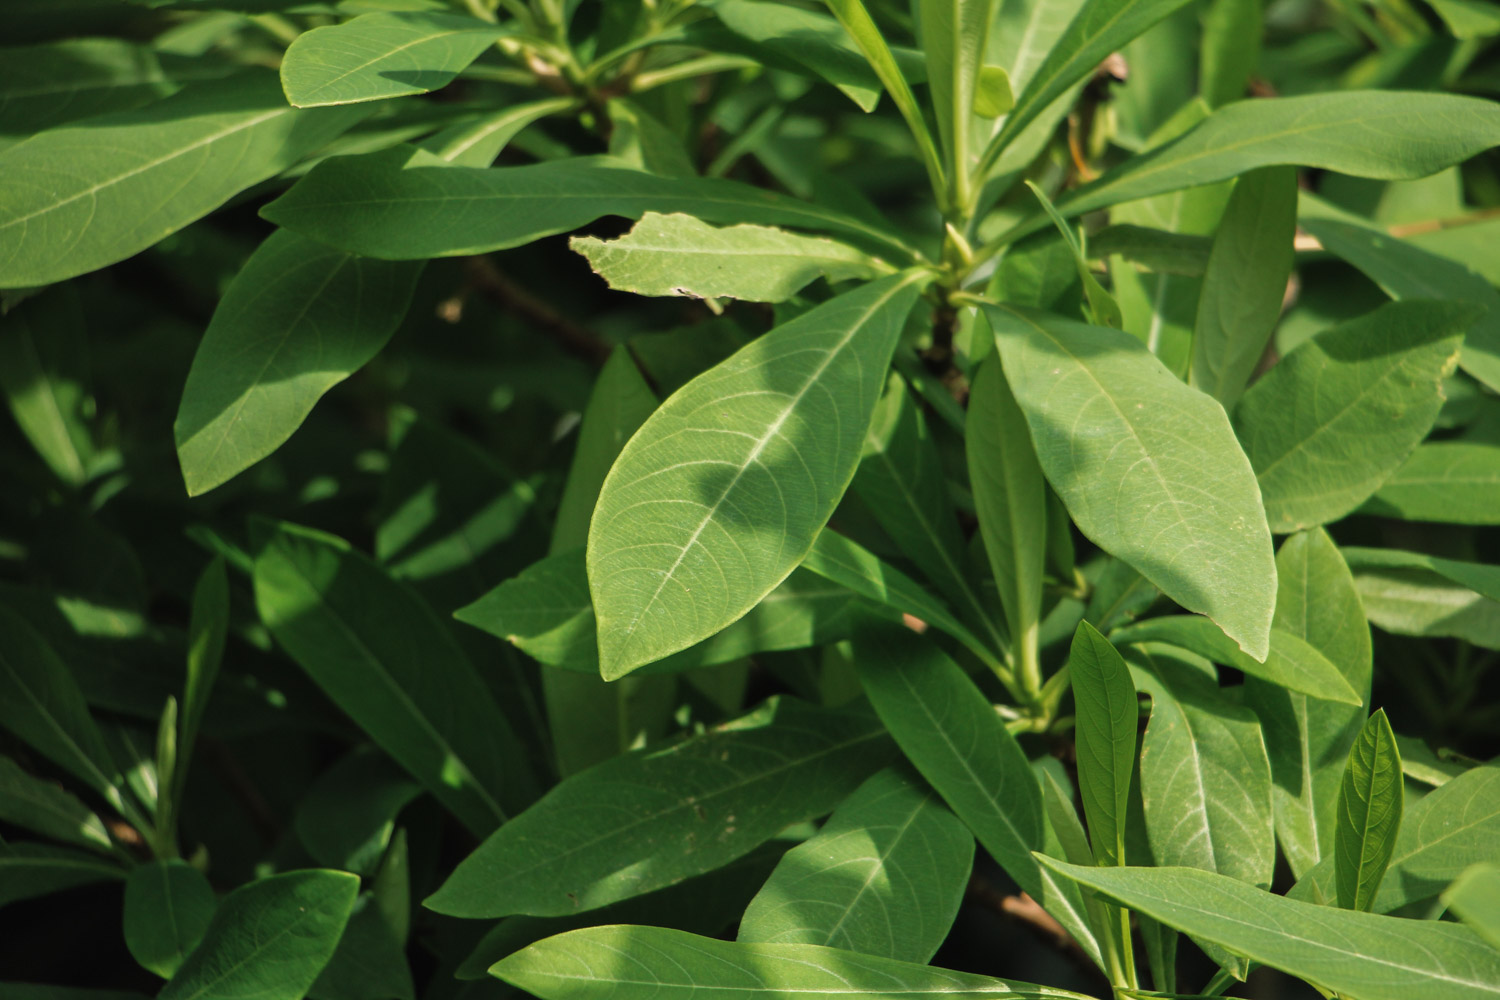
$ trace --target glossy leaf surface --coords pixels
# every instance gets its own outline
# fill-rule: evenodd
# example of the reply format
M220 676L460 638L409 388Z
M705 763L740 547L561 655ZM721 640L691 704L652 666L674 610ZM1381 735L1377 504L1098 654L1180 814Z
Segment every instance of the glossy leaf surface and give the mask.
M1341 908L1368 911L1385 874L1400 826L1404 799L1402 768L1394 736L1383 710L1378 710L1363 726L1352 747L1341 787L1334 841L1336 900Z

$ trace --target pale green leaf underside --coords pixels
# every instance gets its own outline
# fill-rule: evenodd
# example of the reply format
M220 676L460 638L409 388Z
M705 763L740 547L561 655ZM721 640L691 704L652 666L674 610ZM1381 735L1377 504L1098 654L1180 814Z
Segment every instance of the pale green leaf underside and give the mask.
M342 24L321 27L302 33L289 45L280 67L281 78L287 101L296 107L313 107L375 100L428 92L445 86L507 30L471 17L427 12L375 12L362 15Z
M1500 996L1500 954L1468 930L1454 925L1353 912L1287 899L1222 876L1187 868L1084 868L1045 858L1041 863L1175 928L1249 958L1362 1000L1490 1000Z
M1266 657L1275 598L1274 556L1255 479L1218 402L1179 381L1132 335L1011 307L986 306L1016 398L1027 418L1040 464L1081 530L1108 552L1129 563L1181 605L1209 616L1254 659Z
M541 941L495 965L490 973L544 1000L692 1000L708 994L728 1000L766 1000L796 996L812 1000L857 997L885 1000L928 996L958 999L992 997L1001 1000L1089 1000L1073 992L951 971L815 945L724 942L666 928L614 925L573 931Z
M1443 897L1445 904L1480 936L1500 950L1500 866L1493 864L1479 864L1469 868L1452 884Z
M661 406L629 441L607 477L589 530L588 571L598 628L601 674L611 680L714 634L749 611L802 561L851 480L892 352L923 277L914 272L884 279L837 297L766 334L682 388Z
M689 215L647 212L628 234L608 242L592 237L574 237L569 243L613 289L651 296L683 296L708 299L727 298L765 302L784 302L818 277L825 277L832 282L877 276L879 267L873 259L855 248L824 238L803 236L768 227L748 224L717 229Z
M1348 547L1341 550L1350 567L1356 570L1411 569L1430 571L1496 601L1500 601L1500 566L1446 559L1401 550Z
M1389 476L1361 511L1417 521L1480 525L1500 524L1500 503L1495 502L1500 488L1500 445L1476 441L1440 441L1423 443Z

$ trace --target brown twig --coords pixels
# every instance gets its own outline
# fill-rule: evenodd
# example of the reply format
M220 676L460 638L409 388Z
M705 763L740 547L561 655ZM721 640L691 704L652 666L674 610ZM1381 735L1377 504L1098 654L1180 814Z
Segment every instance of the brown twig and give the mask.
M1085 958L1081 948L1068 932L1031 897L1023 892L1017 895L1004 894L981 878L976 876L971 879L966 891L966 898L971 902L1025 923L1050 940L1052 944L1076 958Z
M515 313L549 334L564 350L597 366L602 366L611 354L610 346L590 331L569 319L506 275L487 256L473 256L464 259L465 274L469 286L498 306Z

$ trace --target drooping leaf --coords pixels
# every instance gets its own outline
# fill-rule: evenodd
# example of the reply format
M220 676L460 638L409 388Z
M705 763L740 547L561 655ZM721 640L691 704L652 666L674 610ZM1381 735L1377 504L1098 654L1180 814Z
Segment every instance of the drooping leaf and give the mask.
M78 798L58 785L27 773L9 757L0 756L0 821L67 843L99 850L110 850L112 842L102 820Z
M272 876L240 887L222 900L198 945L161 991L158 1000L227 1000L252 996L259 1000L300 1000L329 960L348 921L358 892L359 878L349 873L324 870L303 870Z
M1091 836L1094 857L1099 865L1125 864L1125 829L1139 721L1138 699L1127 664L1109 641L1084 620L1076 630L1067 662L1075 704L1079 787Z
M1466 929L1453 925L1332 909L1282 897L1218 875L1187 868L1087 868L1043 858L1043 864L1156 919L1257 961L1362 1000L1404 1000L1416 996L1438 1000L1486 1000L1500 995L1500 954Z
M1040 788L1022 749L971 679L934 644L904 629L872 623L855 634L854 659L862 687L902 751L1011 877L1069 931L1096 962L1101 962L1098 945L1084 915L1081 897L1045 877L1030 853L1042 846L1044 826Z
M742 942L822 945L914 963L927 963L948 935L970 875L973 853L973 835L908 768L893 768L878 772L851 794L814 836L786 853L745 912L736 939Z
M834 231L905 258L910 254L899 240L865 221L816 205L728 180L660 177L606 157L565 159L527 166L484 169L471 167L411 165L411 151L398 148L380 153L332 158L317 165L288 192L261 210L264 218L313 239L355 253L397 261L470 254L522 245L548 235L570 231L607 214L638 218L646 212L685 213L708 222L782 225Z
M1500 865L1481 863L1466 869L1443 894L1443 902L1477 934L1496 948L1500 950Z
M1386 478L1374 496L1361 508L1361 512L1397 517L1408 520L1463 524L1488 525L1500 523L1500 506L1495 501L1500 485L1500 446L1484 442L1442 441L1424 443L1418 446L1400 466Z
M1387 480L1431 429L1443 401L1442 381L1457 364L1462 332L1475 317L1471 306L1428 301L1395 302L1304 341L1245 393L1235 411L1235 428L1256 473L1272 531L1289 533L1338 519L1360 505Z
M330 697L378 744L440 800L476 835L486 834L534 795L533 780L516 740L481 679L451 633L420 598L336 537L286 524L270 525L254 565L254 586L259 614L279 643Z
M25 302L0 317L0 388L12 416L35 450L59 479L72 486L81 486L89 479L95 459L95 448L86 415L91 402L84 321L76 293L66 286Z
M791 572L806 554L852 478L885 371L922 276L913 272L884 279L832 299L756 340L671 396L630 440L606 478L590 529L587 570L598 624L601 674L611 680L714 634L752 608Z
M60 847L26 843L0 843L0 907L19 901L47 895L77 886L125 878L125 870L97 855Z
M1301 693L1344 704L1359 705L1363 700L1338 668L1318 650L1294 634L1273 627L1270 634L1270 647L1264 662L1257 662L1232 644L1212 622L1199 616L1160 616L1118 629L1110 634L1116 644L1147 642L1165 642L1181 647L1208 659Z
M820 276L833 281L877 277L877 263L861 251L829 239L803 236L764 226L742 225L724 228L712 227L689 215L646 213L630 232L609 242L592 237L573 237L569 246L589 260L591 267L615 289L643 295L682 296L705 299L730 298L764 302L784 302Z
M297 36L285 53L279 70L287 101L299 108L344 104L424 93L444 87L507 30L469 16L420 11L368 12L341 24L314 28Z
M868 706L821 710L781 698L735 721L664 748L642 750L608 760L563 781L532 807L500 828L463 861L424 906L443 914L473 918L525 914L550 917L595 908L658 889L713 869L743 855L789 825L826 813L873 772L890 762L894 748Z
M223 80L201 83L145 108L115 113L50 130L0 152L0 173L10 179L11 193L0 208L0 288L42 285L91 271L133 255L216 208L238 192L277 173L355 124L368 113L365 109L299 110L288 107L271 72L250 71Z
M1341 786L1334 839L1335 898L1340 907L1353 910L1369 910L1385 874L1400 828L1404 797L1402 768L1393 732L1383 710L1377 710L1362 727L1351 750Z
M205 876L195 868L179 860L145 862L132 870L125 884L123 929L125 942L132 956L144 968L164 978L172 977L204 936L217 906L217 899Z
M541 941L495 965L492 974L543 1000L641 1000L649 994L664 1000L679 1000L708 991L727 1000L763 1000L794 995L816 1000L861 996L879 1000L930 996L991 997L1001 1000L1087 1000L1082 995L1062 990L962 973L817 945L726 942L665 928L620 925L581 929ZM628 966L619 959L630 955Z
M1041 466L1080 529L1105 550L1131 564L1182 606L1208 615L1253 658L1267 655L1276 576L1270 538L1250 464L1237 446L1221 406L1199 391L1183 385L1131 335L1005 306L986 306L1017 401L1027 419Z
M1189 382L1219 400L1231 412L1263 353L1280 314L1292 263L1296 223L1297 187L1295 171L1288 167L1274 167L1251 172L1237 181L1213 244L1198 301ZM1246 0L1217 0L1220 5L1230 3L1259 10L1259 3Z

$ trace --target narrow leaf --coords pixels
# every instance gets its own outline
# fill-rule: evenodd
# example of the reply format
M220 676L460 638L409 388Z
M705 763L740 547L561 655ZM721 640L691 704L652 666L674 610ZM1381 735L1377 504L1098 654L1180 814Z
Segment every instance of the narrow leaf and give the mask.
M1500 446L1483 442L1443 441L1420 444L1401 465L1385 479L1373 497L1361 508L1361 512L1398 517L1406 520L1481 525L1500 524L1500 508L1494 501L1500 486Z
M56 840L96 850L110 850L112 843L101 819L75 796L58 785L27 773L11 758L0 755L0 822L17 826Z
M1114 297L1102 286L1090 268L1077 234L1036 184L1028 180L1027 185L1038 200L1071 251L1080 282L1083 286L1089 321L1096 325L1119 329L1124 325L1120 308Z
M967 188L972 167L970 147L975 99L987 47L988 35L999 0L930 0L917 6L922 45L926 59L929 96L936 116L945 158L947 176L957 189L956 194L960 204L967 204Z
M118 866L95 855L64 848L35 844L0 844L0 907L15 902L48 895L73 887L123 879L126 873Z
M1377 710L1364 725L1350 752L1341 788L1334 840L1336 900L1341 908L1369 911L1391 858L1401 821L1404 794L1402 770L1393 732L1383 710Z
M78 296L69 288L61 288L25 302L0 317L0 389L18 426L41 458L62 482L77 487L88 481L95 459L95 450L86 415L92 404L87 367L87 338Z
M1125 864L1125 826L1135 757L1139 710L1136 691L1126 663L1111 643L1085 620L1078 625L1067 662L1075 704L1079 786L1097 863L1101 865Z
M213 890L202 873L181 860L147 862L133 869L125 883L123 931L127 948L141 966L164 978L172 977L205 934L217 905Z
M210 562L198 579L193 592L188 631L188 646L180 728L176 749L177 763L174 772L173 802L182 803L189 763L223 657L229 624L229 598L227 568L223 557L219 556Z

